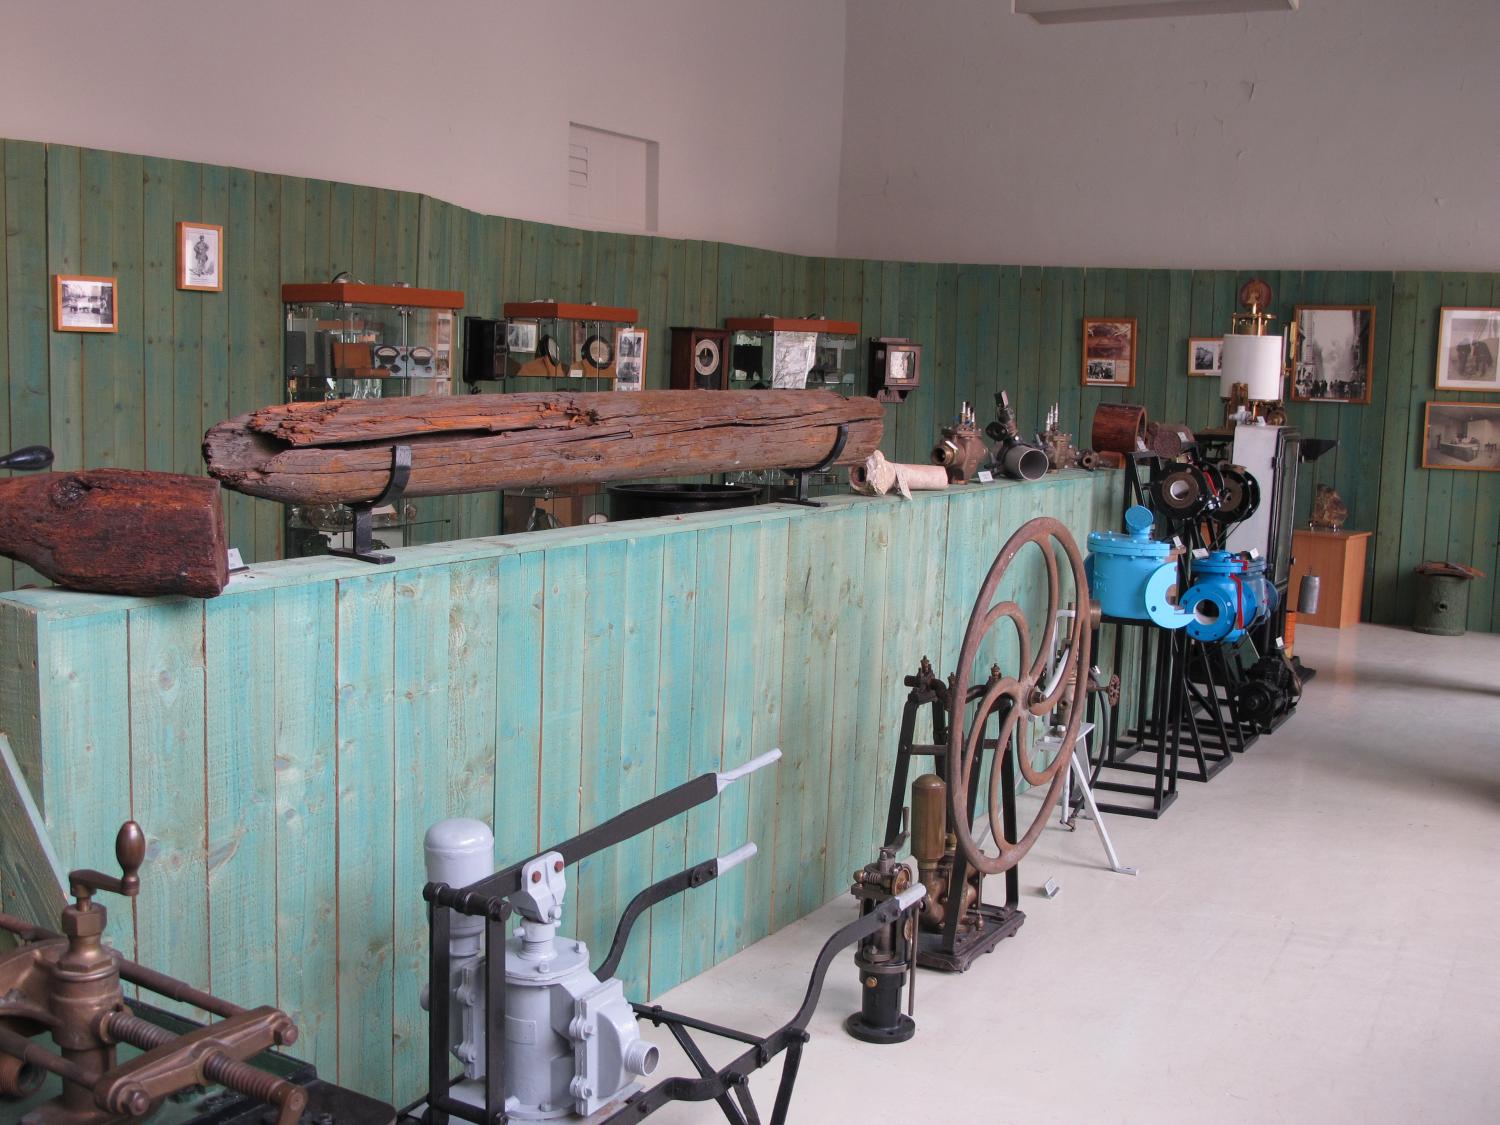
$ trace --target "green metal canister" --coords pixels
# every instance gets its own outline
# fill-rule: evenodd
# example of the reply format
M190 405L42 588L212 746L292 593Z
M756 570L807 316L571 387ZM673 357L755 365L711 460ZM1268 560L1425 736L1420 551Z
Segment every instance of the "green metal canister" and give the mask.
M1445 562L1426 562L1417 567L1418 588L1412 628L1421 633L1446 636L1461 636L1466 632L1469 592L1469 585L1473 578L1482 576L1480 572L1471 567Z

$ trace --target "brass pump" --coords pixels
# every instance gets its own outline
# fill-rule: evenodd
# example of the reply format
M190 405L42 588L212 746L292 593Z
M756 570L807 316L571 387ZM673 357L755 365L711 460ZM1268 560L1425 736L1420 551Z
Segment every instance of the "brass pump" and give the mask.
M295 1043L297 1031L288 1015L270 1006L247 1010L128 960L102 942L108 911L93 898L101 890L134 898L140 891L139 869L145 859L146 839L138 823L127 820L117 835L115 851L122 874L117 877L86 868L69 872L68 883L76 901L63 909L58 934L0 912L0 927L19 937L20 947L0 956L0 1098L34 1094L47 1071L62 1078L62 1093L23 1117L23 1125L118 1125L153 1113L167 1096L189 1087L215 1083L277 1108L276 1125L295 1125L307 1103L307 1091L244 1062L267 1048ZM131 1013L124 999L121 980L224 1017L219 1021L179 1036ZM145 1052L125 1063L117 1063L115 1047L124 1042ZM57 1047L56 1054L30 1039L48 1032Z

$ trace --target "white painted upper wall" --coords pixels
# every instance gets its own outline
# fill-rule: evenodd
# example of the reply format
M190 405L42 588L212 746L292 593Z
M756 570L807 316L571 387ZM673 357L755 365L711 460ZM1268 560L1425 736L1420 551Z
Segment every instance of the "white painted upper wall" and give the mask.
M1153 19L1047 26L1011 14L1007 0L849 0L838 253L860 257L1083 266L1500 270L1500 146L1494 121L1500 109L1500 0L1303 0L1300 13Z
M566 171L570 120L660 143L659 233L816 254L832 253L836 236L843 84L845 0L429 0L68 0L8 0L0 14L0 135L220 164L425 193L485 213L570 225Z

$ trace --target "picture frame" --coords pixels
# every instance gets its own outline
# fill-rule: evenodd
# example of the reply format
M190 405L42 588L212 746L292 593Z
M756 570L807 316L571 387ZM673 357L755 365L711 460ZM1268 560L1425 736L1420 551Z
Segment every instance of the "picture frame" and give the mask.
M1435 385L1437 389L1465 392L1500 392L1500 308L1462 308L1444 306L1440 312Z
M54 330L60 332L117 333L119 321L119 306L117 278L99 276L54 274L53 294Z
M1500 472L1500 403L1484 403L1465 401L1440 402L1432 401L1426 404L1424 418L1422 468Z
M223 288L223 254L224 228L220 225L196 222L180 221L176 223L177 241L177 290L206 292L220 292Z
M1293 317L1293 366L1291 384L1291 401L1302 402L1366 405L1371 401L1376 310L1374 305L1297 305Z
M537 321L510 319L505 321L505 345L508 352L517 354L534 355L538 349L539 326Z
M625 326L616 330L615 390L631 392L644 389L649 330L639 326Z
M1213 338L1188 338L1188 375L1195 377L1219 377L1222 373L1222 359L1223 337Z
M1135 384L1138 331L1137 318L1109 317L1084 317L1083 322L1081 379L1083 386L1132 388Z

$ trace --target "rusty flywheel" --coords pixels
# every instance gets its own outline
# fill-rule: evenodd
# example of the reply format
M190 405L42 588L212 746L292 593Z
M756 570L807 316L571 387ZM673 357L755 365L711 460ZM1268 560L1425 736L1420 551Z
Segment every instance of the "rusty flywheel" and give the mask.
M1012 869L1033 845L1060 797L1085 710L1090 665L1091 615L1083 559L1073 537L1061 522L1048 516L1031 519L1011 536L989 568L965 631L956 674L949 678L951 713L947 759L948 789L954 830L965 859L978 870L992 875ZM1040 628L1034 628L1021 604L1013 597L999 598L1009 570L1028 545L1035 545L1044 560L1047 601ZM1014 840L1008 838L1003 813L1002 787L1005 777L1017 775L1031 786L1046 789L1042 804L1030 826ZM1017 655L1013 676L997 661L985 682L967 691L962 677L971 675L987 652L997 647L1004 620L1012 623ZM1038 769L1028 743L1032 718L1055 716L1062 742L1051 761ZM984 851L983 833L975 836L970 780L988 765L987 813L996 852ZM1075 613L1062 619L1062 560L1066 563ZM1068 623L1061 664L1054 664L1060 619ZM1014 754L1015 773L1003 768L1006 755Z

